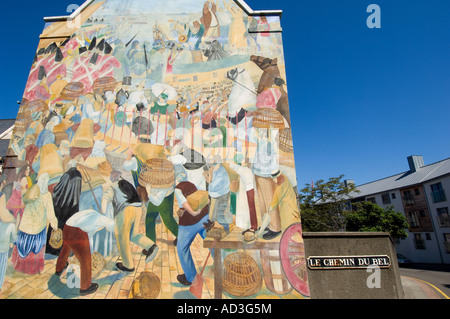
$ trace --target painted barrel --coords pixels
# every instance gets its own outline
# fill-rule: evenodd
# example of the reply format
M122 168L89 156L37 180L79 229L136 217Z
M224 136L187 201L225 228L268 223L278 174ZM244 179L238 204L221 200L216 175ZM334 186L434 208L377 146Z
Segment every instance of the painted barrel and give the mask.
M260 252L262 269L263 269L264 281L267 288L271 291L277 294L287 294L291 292L293 288L286 277L283 271L279 254L279 251L275 250L263 250L263 248Z

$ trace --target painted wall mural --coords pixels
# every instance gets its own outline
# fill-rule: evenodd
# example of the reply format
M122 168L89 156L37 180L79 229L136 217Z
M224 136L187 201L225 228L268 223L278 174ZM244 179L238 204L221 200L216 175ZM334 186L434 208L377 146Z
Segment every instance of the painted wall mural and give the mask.
M26 298L174 298L309 298L309 293L299 212L295 194L296 183L280 19L277 15L251 16L234 0L213 1L177 0L166 1L96 0L88 6L89 15L78 29L63 41L41 40L28 78L1 180L0 214L0 296ZM50 31L56 21L44 26ZM23 287L34 287L25 293Z

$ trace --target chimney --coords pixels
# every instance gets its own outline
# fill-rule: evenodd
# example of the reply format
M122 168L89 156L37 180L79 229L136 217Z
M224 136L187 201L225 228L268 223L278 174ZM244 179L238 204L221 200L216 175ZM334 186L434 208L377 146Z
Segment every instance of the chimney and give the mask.
M420 168L424 166L424 164L423 157L420 155L412 155L407 158L410 170L410 172L415 172Z
M345 187L349 187L351 184L355 185L355 184L354 180L344 180L344 185Z

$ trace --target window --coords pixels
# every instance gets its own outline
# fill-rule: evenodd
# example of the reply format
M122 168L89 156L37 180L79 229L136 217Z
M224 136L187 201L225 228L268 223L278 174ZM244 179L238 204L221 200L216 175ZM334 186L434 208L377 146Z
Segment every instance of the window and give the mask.
M448 211L448 207L440 207L442 208L437 208L437 213L439 225L441 227L450 227L450 221Z
M431 234L429 233L425 233L425 236L426 240L431 240Z
M409 206L414 205L414 198L410 190L408 190L403 192L404 196L404 201L406 206Z
M414 192L416 196L420 195L420 191L419 188L415 188L414 191Z
M434 203L439 202L446 201L446 198L445 193L442 187L441 183L438 183L430 185L431 189L431 193L432 197Z
M389 193L385 193L387 194L383 194L381 195L382 199L382 203L385 204L390 204L391 202L390 198Z
M415 235L414 233L414 244L416 249L425 249L425 242L422 237L420 233L416 233Z
M371 202L375 204L376 204L376 202L375 197L369 197L371 198L367 198L366 201Z
M446 253L450 253L450 233L446 233L442 235L444 235L444 243L445 251Z
M395 193L391 193L391 197L392 199L396 199L396 194Z
M408 221L410 225L410 227L415 228L419 227L420 225L420 223L416 212L410 212L409 215Z

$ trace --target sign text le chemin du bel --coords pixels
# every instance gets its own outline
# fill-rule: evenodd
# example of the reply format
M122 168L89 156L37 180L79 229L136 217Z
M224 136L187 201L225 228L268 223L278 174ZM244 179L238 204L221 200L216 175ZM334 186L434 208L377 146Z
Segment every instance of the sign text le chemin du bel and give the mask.
M372 256L364 255L362 256L312 256L308 257L308 267L311 269L337 269L360 268L366 268L370 266L377 266L381 268L389 268L391 264L389 256L385 255L380 255Z

